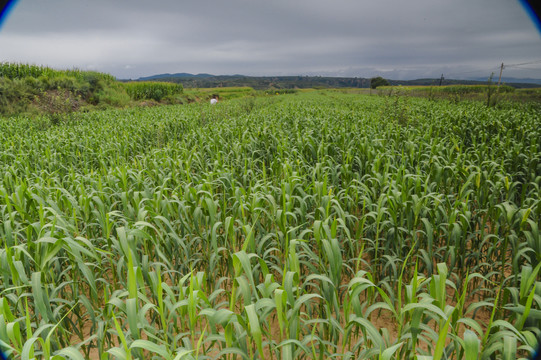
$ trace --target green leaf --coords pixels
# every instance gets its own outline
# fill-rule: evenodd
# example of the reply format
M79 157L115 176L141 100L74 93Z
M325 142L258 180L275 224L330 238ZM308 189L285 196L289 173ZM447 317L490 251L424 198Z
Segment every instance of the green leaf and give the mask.
M401 342L399 343L394 345L386 349L380 354L379 359L382 360L390 360L391 358L398 349L402 346L403 342Z
M514 360L516 359L517 351L517 341L516 337L506 336L503 339L503 353L502 351L503 360Z
M143 349L159 355L163 358L168 360L171 356L165 347L152 342L147 340L139 339L132 342L129 348L130 350L136 348Z
M85 360L81 353L76 349L73 347L68 347L55 352L55 355L59 355L65 357L63 358L68 358L72 360Z
M472 330L466 329L464 333L464 344L465 360L476 360L479 358L480 350L479 352L480 346L480 341L476 334Z
M245 307L248 317L250 332L255 341L260 357L264 358L263 352L262 341L262 333L258 317L255 311L255 305L251 304Z
M447 338L449 325L452 319L452 316L449 316L449 317L445 323L439 330L439 335L433 357L433 360L440 360L443 354L444 349L445 345L445 342Z

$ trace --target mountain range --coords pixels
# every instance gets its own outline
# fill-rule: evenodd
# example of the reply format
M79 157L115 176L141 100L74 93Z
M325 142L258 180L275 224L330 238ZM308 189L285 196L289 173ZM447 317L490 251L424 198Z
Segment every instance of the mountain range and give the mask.
M195 74L185 73L163 74L158 74L139 78L135 81L162 81L180 83L187 88L227 87L236 86L247 86L257 89L267 89L272 88L281 89L304 88L339 88L343 87L364 88L370 87L370 78L356 77L334 77L312 76L249 76L237 74L233 75L214 75L206 73ZM527 78L523 79L517 78L504 77L501 82L516 88L526 88L541 87L541 79L535 79ZM404 80L398 80L388 79L389 83L393 85L413 86L414 85L438 85L441 79L427 78L426 79ZM455 79L444 79L441 85L449 85L462 84L466 85L487 84L487 78L472 78L467 80ZM497 79L492 79L493 83L497 82Z

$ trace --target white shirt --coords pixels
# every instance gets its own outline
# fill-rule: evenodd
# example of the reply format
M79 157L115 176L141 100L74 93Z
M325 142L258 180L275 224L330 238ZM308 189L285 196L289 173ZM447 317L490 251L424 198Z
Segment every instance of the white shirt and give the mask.
M218 100L214 98L213 97L210 101L210 104L214 105L215 104L219 101Z

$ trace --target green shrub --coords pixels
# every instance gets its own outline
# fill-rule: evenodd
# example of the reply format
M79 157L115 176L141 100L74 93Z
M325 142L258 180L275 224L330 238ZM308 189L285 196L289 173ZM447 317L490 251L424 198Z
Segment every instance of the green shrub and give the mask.
M185 103L185 99L179 95L166 95L162 100L163 103L170 105L178 105L183 104Z
M28 105L34 97L34 95L32 87L28 86L24 80L18 79L11 80L7 78L0 78L0 114L8 114L16 112L25 111Z
M377 77L371 78L370 83L371 90L372 89L376 89L377 87L384 86L389 86L389 81L379 76Z
M183 88L181 84L168 83L160 82L131 82L123 84L126 91L130 98L134 100L153 100L160 101L166 97L169 96L181 94L183 92Z
M270 95L277 95L290 94L294 94L298 92L298 90L296 89L273 89L265 91L265 94Z
M130 97L122 86L112 86L106 87L96 92L91 99L93 104L100 105L98 104L104 105L104 104L113 106L118 107L123 107L127 105L130 101Z

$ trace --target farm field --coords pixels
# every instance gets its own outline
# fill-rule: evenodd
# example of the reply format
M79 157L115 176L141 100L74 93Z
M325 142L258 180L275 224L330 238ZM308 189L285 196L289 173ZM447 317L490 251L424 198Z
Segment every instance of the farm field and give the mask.
M230 100L211 106L205 103L70 114L58 124L46 118L0 118L0 347L14 359L435 359L526 359L534 349L541 331L541 112L524 104L498 109L476 102L431 101L427 99L346 94L328 91Z
M482 101L491 106L503 103L524 103L537 104L541 103L541 88L517 88L503 84L500 87L494 84L488 85L455 85L433 86L381 86L377 87L379 93L422 97L426 97L430 99L445 99L456 103L465 100L470 100Z

